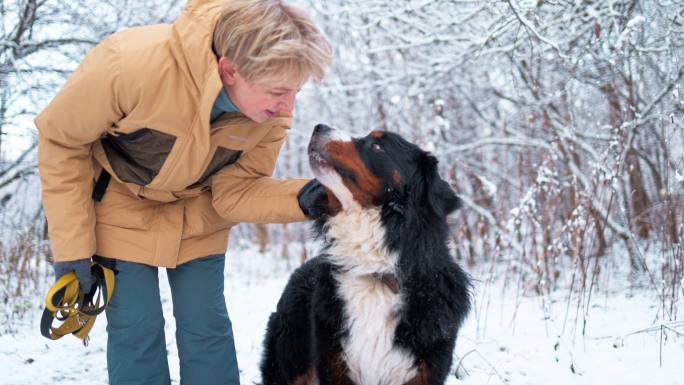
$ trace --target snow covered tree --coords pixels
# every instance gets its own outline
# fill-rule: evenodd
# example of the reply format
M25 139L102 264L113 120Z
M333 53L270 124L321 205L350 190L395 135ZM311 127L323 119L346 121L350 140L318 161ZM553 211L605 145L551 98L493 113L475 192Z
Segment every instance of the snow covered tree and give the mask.
M123 27L168 21L174 18L184 3L178 0L168 1L105 1L79 0L66 2L53 0L0 0L0 226L3 230L0 235L0 301L7 304L5 313L1 315L3 328L12 326L11 322L3 322L22 312L26 303L20 299L25 292L44 288L38 281L40 276L39 268L46 255L44 222L41 208L35 157L36 137L32 119L54 95L78 63L86 51L107 35Z
M466 201L468 208L459 215L454 231L460 255L471 263L502 259L521 264L530 274L535 290L546 290L575 266L581 266L583 285L592 270L588 264L604 256L612 246L623 245L630 267L635 274L646 269L641 250L649 244L682 245L684 150L683 105L680 94L684 75L684 6L679 2L623 1L524 1L480 2L447 0L371 1L349 0L326 3L326 7L310 2L337 50L334 70L322 89L300 112L300 121L322 121L359 133L381 128L399 132L439 156L444 173Z

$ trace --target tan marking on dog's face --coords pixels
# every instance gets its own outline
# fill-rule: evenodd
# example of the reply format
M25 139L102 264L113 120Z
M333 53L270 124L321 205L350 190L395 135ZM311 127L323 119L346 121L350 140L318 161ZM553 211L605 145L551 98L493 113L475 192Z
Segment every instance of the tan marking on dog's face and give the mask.
M329 188L325 187L326 194L327 196L327 200L328 214L332 216L340 212L343 208L341 203L331 190Z
M402 177L399 171L397 170L396 169L393 173L393 180L395 184L395 186L400 186L402 181Z
M349 175L341 175L344 184L350 191L357 202L363 207L368 207L376 205L382 192L380 179L368 170L361 158L357 150L353 141L331 141L326 145L326 149L330 157L337 166L354 174L353 180Z

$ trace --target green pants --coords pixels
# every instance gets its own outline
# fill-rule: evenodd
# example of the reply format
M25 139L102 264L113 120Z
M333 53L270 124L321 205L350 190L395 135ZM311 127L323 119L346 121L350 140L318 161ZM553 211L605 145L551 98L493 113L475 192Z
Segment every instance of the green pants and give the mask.
M176 340L180 362L181 385L239 385L239 374L231 324L223 297L225 255L211 255L167 270L173 301L173 312L176 322ZM170 385L170 379L164 331L164 320L160 298L158 276L158 268L141 264L115 260L116 286L107 310L107 362L110 385Z

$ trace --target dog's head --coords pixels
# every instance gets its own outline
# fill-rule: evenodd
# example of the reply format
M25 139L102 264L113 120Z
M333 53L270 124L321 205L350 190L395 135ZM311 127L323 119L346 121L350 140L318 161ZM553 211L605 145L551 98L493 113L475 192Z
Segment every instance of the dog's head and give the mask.
M393 132L374 131L363 137L353 137L342 131L320 124L315 127L308 149L310 164L315 176L329 190L329 200L332 216L340 211L353 211L371 207L380 207L384 210L401 211L408 207L419 207L428 214L443 218L460 206L460 200L448 184L438 175L436 158Z

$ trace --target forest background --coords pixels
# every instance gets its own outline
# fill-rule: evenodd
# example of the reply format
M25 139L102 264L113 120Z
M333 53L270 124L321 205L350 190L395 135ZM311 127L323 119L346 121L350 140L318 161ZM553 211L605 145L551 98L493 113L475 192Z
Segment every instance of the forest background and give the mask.
M684 325L678 318L684 285L684 2L673 0L543 0L495 1L441 0L340 0L330 1L300 0L293 2L305 7L330 39L336 52L333 66L322 85L308 84L301 92L295 112L295 123L276 170L278 177L311 177L305 150L312 127L319 121L360 135L374 129L395 131L438 156L442 175L464 200L466 206L450 218L454 255L483 286L495 281L522 296L546 296L559 289L567 293L567 307L575 309L573 321L581 327L588 317L592 294L618 286L622 292L645 291L654 295L653 320L673 338L682 337ZM22 317L42 306L42 295L53 280L36 164L36 131L31 120L56 93L88 49L113 32L130 26L174 21L185 2L154 0L0 0L0 275L0 335L13 333ZM253 246L278 258L303 262L313 251L308 224L272 225L241 224L233 231L231 243Z

